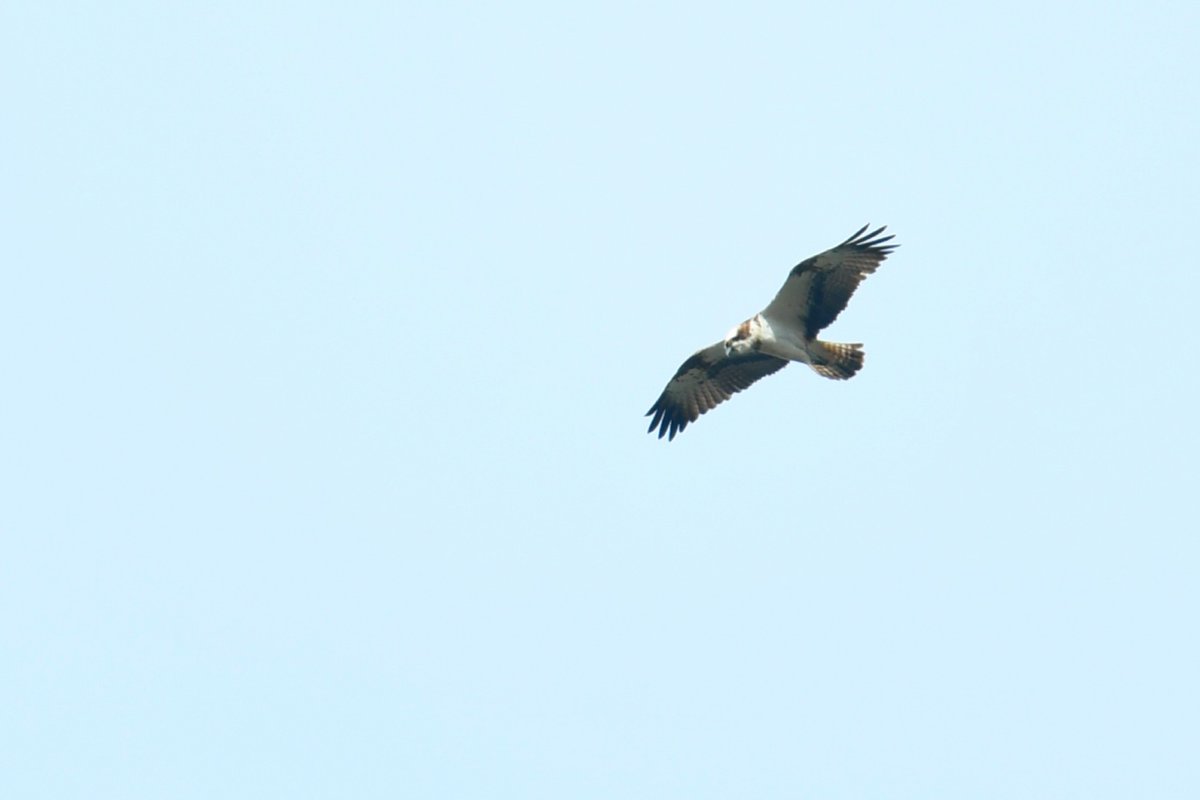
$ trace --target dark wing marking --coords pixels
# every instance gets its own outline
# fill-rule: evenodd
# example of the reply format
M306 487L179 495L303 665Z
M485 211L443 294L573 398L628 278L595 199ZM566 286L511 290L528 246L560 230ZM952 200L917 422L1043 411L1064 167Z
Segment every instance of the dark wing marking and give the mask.
M893 236L881 236L886 225L866 234L868 226L864 226L842 243L797 265L764 313L769 317L780 320L800 319L805 329L805 336L810 339L834 321L845 307L860 283L879 266L898 245L886 244Z
M783 368L788 361L759 353L726 356L723 341L696 352L684 362L646 415L654 415L647 432L653 432L657 427L660 440L665 434L670 441L689 424L736 393L747 388L758 380Z

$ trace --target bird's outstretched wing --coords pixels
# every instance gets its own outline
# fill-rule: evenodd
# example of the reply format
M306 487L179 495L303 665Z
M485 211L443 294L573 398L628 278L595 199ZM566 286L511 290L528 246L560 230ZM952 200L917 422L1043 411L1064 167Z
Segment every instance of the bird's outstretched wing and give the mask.
M760 379L783 368L788 362L782 359L758 353L727 355L722 341L695 353L682 364L646 416L653 415L648 432L658 429L658 437L667 436L669 440L700 416Z
M881 236L886 225L866 234L868 226L864 226L841 244L802 262L793 268L783 286L772 301L763 312L769 318L780 320L799 320L804 328L805 336L810 339L834 321L845 307L860 283L879 266L898 245L887 244L894 236Z

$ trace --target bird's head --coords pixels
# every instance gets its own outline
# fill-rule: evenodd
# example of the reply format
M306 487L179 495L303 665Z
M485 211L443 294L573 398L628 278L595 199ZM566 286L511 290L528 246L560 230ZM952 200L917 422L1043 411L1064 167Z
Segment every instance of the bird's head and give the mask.
M725 337L724 344L726 355L739 355L747 353L753 349L755 344L751 328L751 321L747 320L732 329Z

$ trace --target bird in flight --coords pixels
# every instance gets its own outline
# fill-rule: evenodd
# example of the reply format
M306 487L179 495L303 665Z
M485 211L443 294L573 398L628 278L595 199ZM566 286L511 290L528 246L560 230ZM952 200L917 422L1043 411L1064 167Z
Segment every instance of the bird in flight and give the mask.
M684 362L646 415L652 417L648 431L672 439L700 416L767 375L775 373L792 361L806 364L823 377L839 380L852 378L863 365L862 345L827 342L816 338L817 334L833 322L847 305L856 288L898 245L888 243L894 236L881 236L886 226L867 233L868 224L840 244L796 265L773 300L762 311L732 329L723 340L696 352Z

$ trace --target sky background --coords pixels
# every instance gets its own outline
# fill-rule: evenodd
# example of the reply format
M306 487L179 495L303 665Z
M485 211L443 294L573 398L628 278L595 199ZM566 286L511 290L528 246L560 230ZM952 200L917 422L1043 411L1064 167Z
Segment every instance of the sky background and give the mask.
M12 798L1193 798L1200 795L1200 696L1196 221L1200 215L1200 5L1156 3L802 4L10 3L0 14L2 244L0 449L0 795ZM902 247L861 288L827 338L866 343L866 369L845 383L792 366L701 419L670 444L646 435L644 414L682 360L769 302L791 266L869 223L889 225Z

